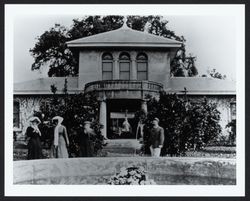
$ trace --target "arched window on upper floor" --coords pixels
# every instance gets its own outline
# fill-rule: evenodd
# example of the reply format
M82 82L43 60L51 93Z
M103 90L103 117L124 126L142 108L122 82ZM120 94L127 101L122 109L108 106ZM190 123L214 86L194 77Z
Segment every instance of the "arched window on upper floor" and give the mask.
M136 61L137 59L137 80L148 80L148 59L147 55L143 53L139 53L137 56Z
M129 80L130 78L130 64L131 66L130 55L128 53L124 52L120 54L119 59L119 78L123 80Z
M105 80L112 80L113 78L113 58L111 53L104 53L102 56L102 79Z

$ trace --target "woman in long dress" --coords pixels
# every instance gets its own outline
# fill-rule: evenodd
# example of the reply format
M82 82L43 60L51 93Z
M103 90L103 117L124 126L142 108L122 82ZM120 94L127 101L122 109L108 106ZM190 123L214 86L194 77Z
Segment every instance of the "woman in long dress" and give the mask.
M33 117L29 120L31 124L28 128L27 126L26 135L29 139L28 144L28 154L27 158L28 160L33 159L40 159L42 158L42 154L41 137L41 133L38 127L38 124L42 123L38 117Z
M69 157L67 148L69 145L69 141L66 127L63 124L62 126L63 118L59 116L55 116L52 120L55 125L54 132L53 150L53 157L56 158L67 158Z

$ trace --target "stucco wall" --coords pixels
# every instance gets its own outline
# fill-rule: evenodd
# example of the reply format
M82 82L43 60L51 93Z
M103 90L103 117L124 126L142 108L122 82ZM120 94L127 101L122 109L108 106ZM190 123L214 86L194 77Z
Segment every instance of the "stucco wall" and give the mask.
M168 87L167 86L168 79L170 79L170 58L168 52L146 52L148 56L148 72L149 80L152 81L158 82L162 84L163 84L164 88Z
M24 134L26 130L26 129L29 125L28 119L33 116L35 111L39 111L41 103L48 100L48 96L29 96L24 95L26 96L21 95L23 96L14 96L14 101L18 102L19 104L19 109L20 115L19 113L20 124L19 128L21 133Z
M101 72L101 52L97 51L81 51L79 54L79 85L78 85L80 89L84 89L84 85L89 82L100 80L102 75Z
M79 56L79 85L80 89L83 89L85 84L89 82L100 80L102 79L102 55L105 51L83 50L85 51L80 51ZM143 51L148 57L148 80L158 82L164 84L164 87L166 87L165 85L170 76L170 60L169 53L164 51ZM113 58L113 79L119 79L119 54L123 52L129 52L131 59L130 79L136 79L136 62L135 62L137 54L141 52L140 50L136 51L129 50L127 51L107 51L112 54ZM133 74L134 71L134 76Z

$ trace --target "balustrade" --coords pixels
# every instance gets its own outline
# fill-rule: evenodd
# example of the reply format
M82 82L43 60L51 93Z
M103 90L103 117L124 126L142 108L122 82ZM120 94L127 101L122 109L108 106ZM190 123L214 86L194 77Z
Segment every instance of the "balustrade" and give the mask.
M87 83L85 86L85 92L97 91L108 90L137 90L156 91L154 92L160 91L163 89L163 85L159 83L155 82L149 81L142 80L144 81L136 80L104 80L102 81L98 81Z

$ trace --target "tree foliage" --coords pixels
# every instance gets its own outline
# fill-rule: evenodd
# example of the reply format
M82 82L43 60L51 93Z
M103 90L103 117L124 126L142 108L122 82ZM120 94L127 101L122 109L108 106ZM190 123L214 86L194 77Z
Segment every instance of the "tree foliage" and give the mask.
M55 116L59 115L64 118L63 125L65 125L68 131L69 138L70 144L69 150L72 156L79 156L79 136L83 129L83 125L84 121L92 121L92 127L96 134L95 138L93 139L94 143L95 154L97 155L104 145L104 138L101 133L101 126L98 121L98 103L97 99L95 95L90 93L86 94L81 93L68 95L67 90L67 80L65 80L65 85L63 89L64 94L60 95L56 93L55 86L50 86L53 90L53 96L48 101L43 103L40 108L40 114L42 114L42 120L43 131L42 133L47 136L43 137L51 144L53 139L53 127L50 126L51 119ZM47 124L43 123L47 122Z
M58 77L67 76L78 76L78 55L66 46L67 41L89 36L100 33L117 29L123 25L123 16L108 15L110 16L87 16L82 19L74 19L71 27L69 28L57 24L49 30L44 32L42 35L37 38L37 42L33 48L29 50L34 58L34 62L32 65L32 70L38 70L45 66L49 67L48 76L50 77L54 76ZM128 16L127 25L131 28L140 31L146 31L152 34L161 36L183 42L183 44L177 53L171 64L171 71L173 76L194 76L198 74L195 64L196 57L191 55L186 55L185 40L184 36L177 36L174 31L169 30L167 26L168 22L161 16Z
M149 131L152 127L151 122L156 117L160 119L160 126L164 127L165 135L165 140L164 144L161 155L185 155L186 151L190 149L198 150L203 148L211 141L215 139L219 135L221 131L221 127L219 124L220 114L215 103L209 103L206 99L194 102L182 97L182 99L175 94L166 94L166 92L162 92L159 100L154 99L156 98L151 98L148 103L148 113L146 117L144 115L145 129L145 134L144 138L145 148L145 153L149 153Z

